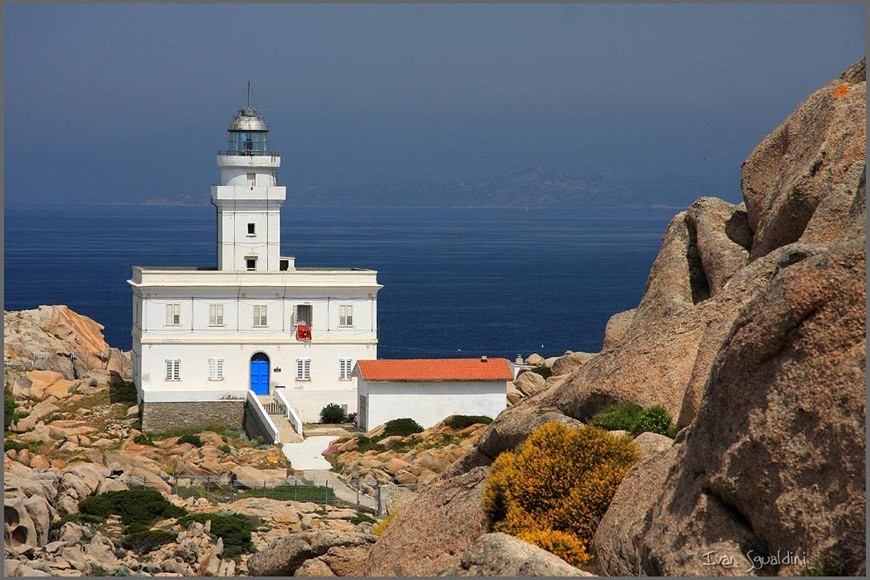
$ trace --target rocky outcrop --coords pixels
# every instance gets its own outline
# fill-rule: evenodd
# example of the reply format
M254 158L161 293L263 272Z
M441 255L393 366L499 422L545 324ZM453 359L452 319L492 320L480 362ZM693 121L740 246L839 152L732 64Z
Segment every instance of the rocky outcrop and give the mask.
M675 442L645 440L644 458L624 480L594 538L599 559L607 573L669 575L750 574L762 554L792 558L764 571L796 575L820 560L840 563L839 572L863 575L864 533L865 300L864 263L866 188L864 175L865 77L863 60L806 100L778 129L762 142L743 166L744 206L704 197L670 221L638 308L612 317L601 353L561 376L548 377L545 388L504 410L470 450L441 477L442 487L490 464L500 452L519 445L545 415L563 421L585 421L606 405L625 400L644 406L663 404L683 428ZM383 536L372 550L397 556L396 546L407 546L399 536ZM417 500L402 512L407 521L421 521L432 507ZM455 548L426 558L455 558Z
M479 467L456 477L438 480L423 491L413 503L413 507L397 513L379 541L371 548L364 575L385 576L433 576L447 568L458 564L460 555L475 539L485 532L485 517L483 511L483 492L489 468Z
M747 210L748 223L754 234L750 259L755 260L777 248L799 240L822 202L839 188L844 187L847 199L849 190L854 193L866 156L866 64L864 59L804 100L792 114L757 146L743 165L741 182ZM810 239L819 239L818 229L812 228ZM833 230L837 225L829 223L827 227Z
M704 197L694 202L687 211L687 224L691 228L704 277L711 296L715 296L738 269L744 267L748 261L752 235L748 225L747 213L742 206L735 206L716 198Z
M635 313L635 309L629 310L617 313L610 317L606 325L602 348L602 352L614 348L625 336L627 331L631 324L632 319Z
M518 577L551 576L568 577L593 575L575 568L556 556L538 547L503 533L491 533L480 536L461 554L459 565L450 567L439 575L446 576L511 576Z
M292 576L305 563L309 573L315 571L323 573L329 570L333 575L337 575L330 565L334 565L341 572L356 572L350 575L358 576L366 551L366 547L376 539L372 535L352 532L326 531L296 533L251 556L247 562L248 573L253 576Z
M109 347L102 335L103 326L89 318L76 313L65 306L41 306L37 309L4 313L4 358L8 368L27 370L50 370L60 373L65 380L75 380L95 370L115 371L122 376L130 376L130 355Z
M359 444L360 439L355 436L343 437L333 442L327 455L342 479L362 492L371 495L376 495L375 488L379 485L400 485L415 489L429 484L471 448L486 428L486 424L479 423L460 429L454 429L442 421L426 430L404 437L396 435L383 438L381 426L365 434L368 439L375 442L374 449L361 448Z
M790 554L798 556L798 562L774 568L781 574L798 574L826 553L834 554L846 574L864 574L864 542L853 540L864 531L865 392L864 373L866 343L863 305L866 294L864 240L855 240L808 259L780 273L765 292L746 307L732 329L725 348L718 355L700 411L685 439L669 453L657 455L635 467L626 479L596 533L598 554L608 574L639 572L651 575L744 574L754 571L750 549L757 555ZM707 551L719 556L712 565Z

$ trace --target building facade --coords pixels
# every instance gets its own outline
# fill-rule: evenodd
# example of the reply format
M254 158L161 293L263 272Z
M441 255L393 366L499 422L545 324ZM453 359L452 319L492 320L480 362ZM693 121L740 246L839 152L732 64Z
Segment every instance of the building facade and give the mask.
M424 428L429 428L451 415L484 415L494 419L507 405L507 382L513 379L513 371L506 358L482 359L411 359L359 360L353 374L359 378L357 423L363 430L369 430L390 420L405 417L412 418Z
M242 423L248 390L267 400L279 388L304 422L316 422L323 406L334 402L356 412L357 379L351 375L356 360L377 358L377 293L380 288L375 271L359 268L297 268L293 256L281 256L280 208L285 198L285 187L277 185L280 156L268 148L269 133L266 123L256 110L246 106L238 112L229 128L229 148L217 153L221 184L212 187L211 200L217 211L217 268L134 267L130 283L133 294L133 372L145 431L160 431L175 427L220 424L237 426Z

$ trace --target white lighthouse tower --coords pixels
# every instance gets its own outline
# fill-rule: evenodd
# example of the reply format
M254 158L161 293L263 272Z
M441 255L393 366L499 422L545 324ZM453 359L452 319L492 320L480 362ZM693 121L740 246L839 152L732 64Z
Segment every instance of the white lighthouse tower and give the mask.
M234 118L228 130L228 149L218 151L217 164L220 170L220 185L212 186L212 203L217 207L218 270L280 271L280 207L286 198L285 187L276 185L280 158L277 152L270 151L268 126L256 109L245 105Z
M269 149L269 129L259 111L246 104L235 116L228 129L229 146L216 154L221 183L212 187L210 200L217 210L217 268L134 267L130 284L133 292L132 351L133 374L141 409L143 430L159 432L174 428L212 425L249 426L266 438L278 441L281 422L294 422L297 431L302 422L316 422L324 405L335 402L351 412L357 408L357 379L351 373L356 360L377 358L377 272L362 268L297 268L293 256L281 256L280 209L286 198L285 187L277 185L280 156Z

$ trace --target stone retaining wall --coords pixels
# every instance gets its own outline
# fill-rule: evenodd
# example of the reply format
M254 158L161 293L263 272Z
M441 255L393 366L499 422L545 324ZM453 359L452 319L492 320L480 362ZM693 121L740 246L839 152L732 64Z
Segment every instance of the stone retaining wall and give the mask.
M142 425L143 431L157 433L178 428L200 427L212 425L224 426L234 428L242 428L244 418L245 400L236 400L234 401L197 402L154 402L142 404Z

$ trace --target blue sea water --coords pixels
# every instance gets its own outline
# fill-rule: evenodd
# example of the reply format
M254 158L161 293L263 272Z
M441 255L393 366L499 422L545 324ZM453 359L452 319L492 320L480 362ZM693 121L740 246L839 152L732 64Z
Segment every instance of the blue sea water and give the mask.
M636 307L668 222L675 212L668 209L567 209L558 211L537 209L284 208L282 212L282 255L295 255L299 266L365 267L377 270L382 289L378 296L379 358L514 356L536 352L548 357L569 351L599 351L606 322L613 313ZM131 277L131 266L216 266L216 224L214 207L60 206L56 207L7 207L5 214L5 310L33 309L42 304L65 304L103 324L108 344L123 349L131 348L131 291L125 281Z

